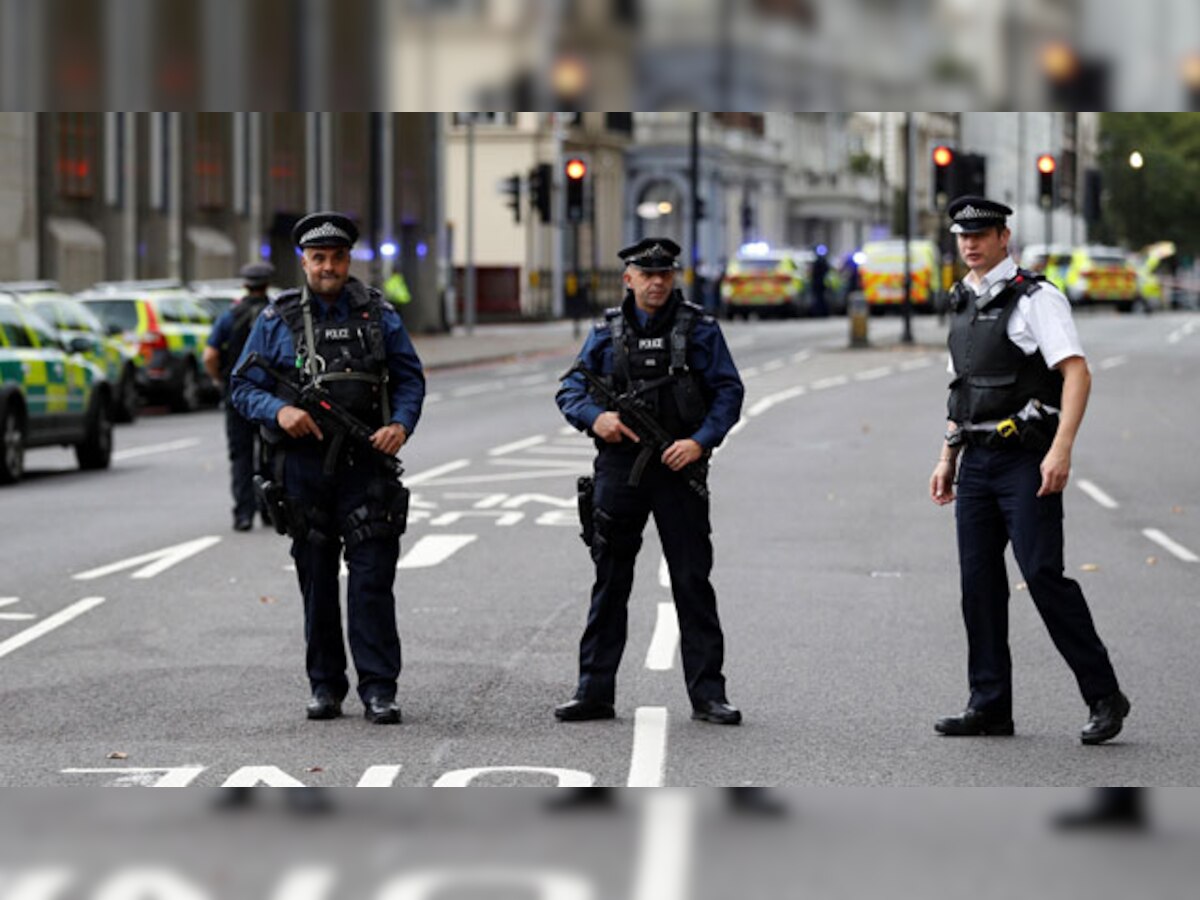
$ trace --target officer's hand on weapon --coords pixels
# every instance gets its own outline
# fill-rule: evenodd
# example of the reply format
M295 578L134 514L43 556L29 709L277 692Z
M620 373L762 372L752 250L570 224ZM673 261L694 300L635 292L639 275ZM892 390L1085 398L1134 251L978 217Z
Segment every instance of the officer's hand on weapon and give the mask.
M276 421L280 428L293 438L300 438L311 434L323 441L323 434L315 421L308 412L294 406L286 405L277 412Z
M703 454L702 447L693 439L682 439L674 442L665 450L661 458L662 463L673 471L678 471L700 459Z
M388 456L395 455L407 440L407 433L403 425L393 423L376 430L371 437L371 445Z
M592 430L595 434L607 443L617 443L626 438L635 442L640 442L637 435L621 421L618 414L610 410L599 415L593 423Z
M1036 496L1040 498L1048 495L1062 492L1068 482L1071 464L1070 450L1064 450L1052 445L1041 463L1040 468L1042 476L1042 483Z

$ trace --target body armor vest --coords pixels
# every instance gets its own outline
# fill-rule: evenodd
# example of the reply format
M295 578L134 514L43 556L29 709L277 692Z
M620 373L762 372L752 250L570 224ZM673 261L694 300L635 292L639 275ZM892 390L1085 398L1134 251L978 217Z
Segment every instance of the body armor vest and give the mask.
M349 316L343 323L319 318L313 313L311 317L312 343L310 348L302 292L287 292L276 301L276 308L290 329L300 367L352 414L370 426L381 426L389 422L387 357L382 323L383 295L351 277L345 289L349 302ZM315 305L324 302L310 296L309 303Z
M669 301L666 313L647 326L638 325L634 311L632 295L628 295L623 306L605 313L613 341L613 384L618 393L633 390L674 438L685 438L694 433L706 416L709 402L704 394L701 380L687 365L687 349L692 332L703 311L700 307L684 300L676 291Z
M253 326L258 316L269 304L269 298L265 295L247 294L238 303L234 309L232 325L227 343L220 349L220 375L223 382L229 386L232 370L238 361Z
M1040 351L1027 355L1008 338L1007 325L1020 299L1033 293L1045 279L1027 270L1018 270L1018 274L1002 286L996 294L978 297L961 282L955 285L952 300L952 317L949 333L949 347L956 375L950 386L948 418L959 424L976 424L1003 419L1018 413L1032 398L1055 408L1061 407L1062 375L1047 366Z

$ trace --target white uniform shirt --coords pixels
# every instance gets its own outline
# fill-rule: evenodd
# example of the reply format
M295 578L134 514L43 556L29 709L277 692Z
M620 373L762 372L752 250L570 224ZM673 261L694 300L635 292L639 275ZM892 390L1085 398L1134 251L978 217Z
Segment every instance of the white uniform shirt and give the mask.
M1085 357L1073 320L1069 302L1059 290L1048 282L1041 282L1037 288L1029 294L1021 297L1007 324L1007 336L1028 356L1040 350L1048 367L1053 368L1062 361L1073 356ZM1017 263L1007 255L1004 260L987 273L980 282L976 282L972 272L962 281L977 297L985 295L997 285L1010 281L1017 273ZM956 375L951 357L946 370L952 375Z

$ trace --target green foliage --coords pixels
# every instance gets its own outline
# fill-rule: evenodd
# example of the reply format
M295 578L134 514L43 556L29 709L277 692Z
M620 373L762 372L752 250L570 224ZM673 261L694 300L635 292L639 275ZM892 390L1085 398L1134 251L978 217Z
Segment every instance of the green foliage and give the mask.
M1096 239L1136 249L1159 240L1174 240L1183 255L1194 256L1200 249L1200 134L1200 115L1192 113L1103 113L1101 119L1101 144L1100 163L1103 181L1102 221L1092 233ZM1129 166L1129 156L1133 150L1140 151L1145 161L1143 168L1137 171Z

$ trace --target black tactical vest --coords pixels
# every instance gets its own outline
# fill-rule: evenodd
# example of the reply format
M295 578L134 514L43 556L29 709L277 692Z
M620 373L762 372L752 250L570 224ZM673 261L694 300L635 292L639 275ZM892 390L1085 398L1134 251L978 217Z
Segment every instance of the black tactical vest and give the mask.
M228 386L230 382L230 375L240 356L258 315L269 305L269 299L266 295L246 294L233 309L233 319L229 336L225 344L220 350L220 372L222 381Z
M984 295L977 300L973 291L960 282L954 286L948 343L956 376L950 385L948 419L960 424L997 421L1016 414L1033 398L1055 408L1061 408L1062 375L1047 366L1040 351L1028 356L1008 338L1008 323L1021 298L1032 294L1045 279L1041 276L1025 270L1018 270L1018 274L1000 288L994 296Z
M605 315L613 341L613 385L618 392L635 391L663 426L675 438L690 437L704 420L710 401L705 397L702 381L689 367L687 361L688 344L697 321L704 315L702 308L687 301L676 290L662 314L645 327L638 324L632 294L628 294L621 308L608 310Z
M315 307L325 301L309 296L312 307L313 349L309 351L301 291L286 292L274 304L290 330L302 371L314 370L316 382L329 391L335 401L368 425L382 426L389 421L387 356L382 323L383 301L381 293L351 277L345 288L349 301L349 315L346 321L336 322L321 318ZM309 363L310 351L315 355L315 362Z

